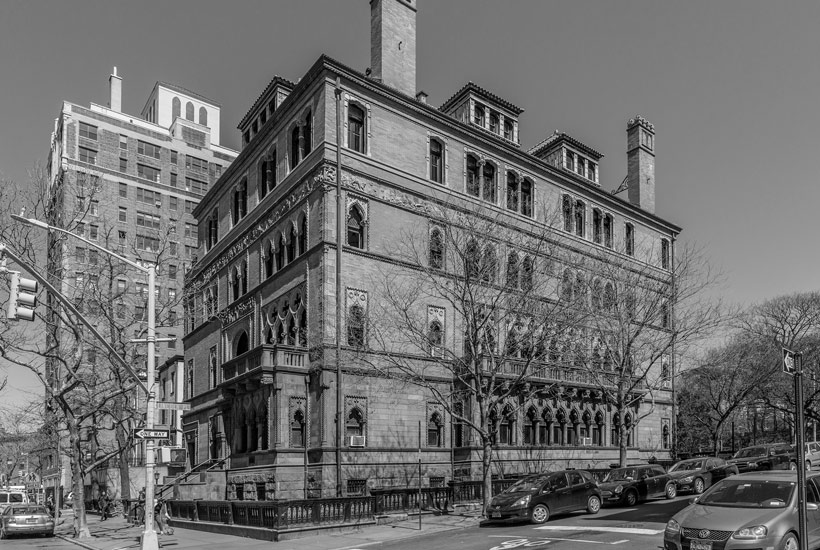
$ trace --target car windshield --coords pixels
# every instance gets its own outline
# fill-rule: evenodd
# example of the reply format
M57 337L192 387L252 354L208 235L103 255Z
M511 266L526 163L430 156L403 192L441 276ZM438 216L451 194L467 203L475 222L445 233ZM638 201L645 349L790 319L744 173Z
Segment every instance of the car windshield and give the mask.
M769 508L784 507L791 498L795 483L786 481L760 480L726 479L716 485L707 493L698 499L697 504L713 506L758 508L760 507Z
M611 470L604 476L603 482L614 482L632 480L636 479L637 477L636 469L632 468L626 468L622 469Z
M540 476L528 477L520 480L515 483L504 491L508 493L519 492L530 492L538 490L541 487L548 477L547 475L538 475Z
M753 447L739 450L735 455L735 458L742 458L760 456L764 456L767 454L764 448L760 447Z
M705 468L705 461L701 460L689 460L687 461L682 461L677 463L670 468L669 472L682 471L697 470Z

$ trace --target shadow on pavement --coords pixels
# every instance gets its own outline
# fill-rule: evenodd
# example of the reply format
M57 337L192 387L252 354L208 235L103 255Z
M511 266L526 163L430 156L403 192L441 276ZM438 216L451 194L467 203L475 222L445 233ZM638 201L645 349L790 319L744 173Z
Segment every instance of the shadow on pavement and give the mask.
M675 514L684 508L689 505L689 497L684 499L667 501L655 501L651 504L645 503L640 504L635 508L626 509L621 512L604 516L592 515L582 516L581 521L591 521L604 522L608 521L617 522L635 522L644 521L665 523ZM606 510L613 510L609 506Z

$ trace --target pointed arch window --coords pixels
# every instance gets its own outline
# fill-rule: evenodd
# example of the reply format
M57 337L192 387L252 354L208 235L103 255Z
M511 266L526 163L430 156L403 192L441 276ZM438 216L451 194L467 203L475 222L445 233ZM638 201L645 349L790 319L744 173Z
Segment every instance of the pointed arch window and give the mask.
M438 412L434 412L428 420L427 427L427 447L441 447L443 444L442 431L443 424L441 416Z
M598 208L594 208L592 212L593 237L593 241L597 244L603 244L603 217L601 212Z
M572 232L573 228L573 201L569 195L562 195L562 207L563 221L564 231L568 232Z
M552 412L546 407L539 421L537 430L538 436L538 444L542 446L551 444L550 429L552 422Z
M364 435L364 424L365 426L364 418L361 411L357 408L353 408L348 415L345 427L346 429L346 435L348 439L351 437Z
M247 261L243 261L241 265L241 273L240 271L241 279L241 291L242 295L247 294L248 290L248 266Z
M208 114L207 110L204 106L199 108L199 124L203 126L208 126Z
M612 215L607 213L603 218L603 237L604 245L608 248L613 248L613 219Z
M519 259L516 252L511 252L508 256L506 274L506 283L509 288L519 288Z
M353 150L362 153L366 153L365 126L365 115L363 109L357 105L351 104L348 110L348 147Z
M534 268L533 259L529 256L526 255L522 263L521 274L521 288L526 291L532 291L534 284Z
M246 216L247 212L247 180L243 179L235 189L233 195L233 220L235 226L238 222Z
M239 356L249 351L249 341L248 334L243 330L238 337L236 342L235 351L235 356Z
M293 262L296 256L297 244L297 236L295 226L291 225L289 233L288 243L287 248L287 259L288 263Z
M585 205L583 201L577 200L574 206L574 212L575 234L580 237L585 237L585 225L586 219L585 217L586 209Z
M493 244L487 244L485 247L484 254L482 258L482 280L491 283L495 282L498 269L498 263L495 248Z
M431 356L440 357L443 355L443 329L441 324L437 319L430 322L428 329L428 335L429 349Z
M365 332L366 320L364 308L360 304L355 304L350 307L349 311L347 327L347 337L348 345L356 347L360 347L364 346L365 340Z
M479 162L475 156L468 154L466 162L466 190L469 195L478 197L480 192Z
M634 256L635 250L634 225L630 223L625 223L625 253L630 256Z
M312 148L312 115L311 111L307 111L304 123L303 130L303 153L302 158L304 158L311 152Z
M302 347L307 347L307 312L303 311L300 317L298 333L297 344Z
M357 206L353 206L348 210L347 229L347 244L353 248L364 249L365 247L365 224L364 217L359 207Z
M286 246L284 236L280 235L278 247L276 251L276 269L279 270L284 269L286 256L285 257Z
M291 435L291 446L301 448L305 447L305 417L302 410L296 410L293 415L290 425Z
M232 298L234 301L240 298L241 292L241 277L238 265L237 267L234 267L231 280Z
M264 252L264 273L266 279L272 276L274 272L275 262L275 249L272 241L267 241L267 247Z
M306 216L302 215L300 223L299 240L299 256L305 253L307 249L308 231L307 221Z
M430 179L437 183L443 183L444 179L444 149L442 143L437 139L430 139L430 148L429 152L430 158Z
M429 254L429 263L431 268L438 269L443 269L444 265L444 245L442 231L439 227L435 227L430 231Z
M531 217L533 214L533 185L532 181L525 177L521 183L520 201L521 209L521 213L526 216Z
M291 134L291 145L290 150L291 154L290 161L290 166L291 170L295 168L301 160L300 155L300 141L299 137L300 131L300 127L297 125L292 128Z
M538 416L535 408L530 407L527 412L524 418L523 431L523 439L522 444L530 446L536 445L536 437L538 425Z
M478 243L475 239L470 239L467 244L465 251L465 274L468 279L474 280L478 278L481 267L481 255Z
M519 208L519 185L517 176L512 172L507 172L506 195L507 209L518 212Z

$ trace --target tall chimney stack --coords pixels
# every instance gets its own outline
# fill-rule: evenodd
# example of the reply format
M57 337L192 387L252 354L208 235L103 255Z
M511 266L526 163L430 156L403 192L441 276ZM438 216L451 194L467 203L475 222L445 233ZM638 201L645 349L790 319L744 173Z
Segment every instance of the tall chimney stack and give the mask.
M109 103L109 108L114 111L121 112L122 108L122 79L117 74L117 68L113 67L113 72L109 77L109 92L110 96Z
M654 141L655 135L654 126L638 114L635 118L629 120L627 127L627 174L628 198L631 203L646 211L655 214L655 154Z
M416 95L416 24L417 0L371 0L371 77L412 97Z

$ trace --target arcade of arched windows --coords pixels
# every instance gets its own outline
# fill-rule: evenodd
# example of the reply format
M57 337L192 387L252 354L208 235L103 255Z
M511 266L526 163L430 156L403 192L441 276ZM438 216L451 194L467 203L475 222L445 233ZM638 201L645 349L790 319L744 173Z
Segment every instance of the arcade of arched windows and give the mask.
M533 199L534 185L531 178L521 176L512 170L508 170L506 174L506 209L517 212L529 217L533 217Z
M233 400L230 423L232 429L230 438L231 454L239 454L270 449L268 416L269 389L263 388Z
M467 194L484 200L496 205L497 197L497 177L498 169L496 164L473 153L467 153L465 156L465 187Z
M262 279L268 279L307 251L308 243L308 225L306 213L301 213L296 220L287 221L282 229L275 231L262 241L261 248L261 271Z
M298 119L289 130L289 140L288 144L289 166L292 171L312 150L313 140L313 117L311 109L307 109L301 113Z
M307 347L307 321L306 304L303 300L302 290L297 290L272 302L264 307L264 340L267 345L283 345L303 347Z

